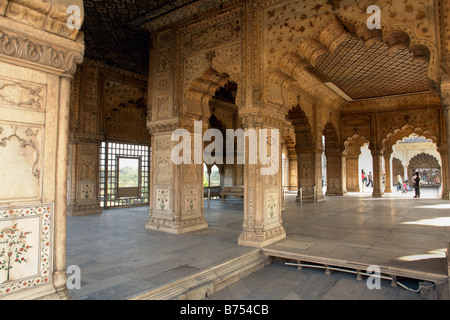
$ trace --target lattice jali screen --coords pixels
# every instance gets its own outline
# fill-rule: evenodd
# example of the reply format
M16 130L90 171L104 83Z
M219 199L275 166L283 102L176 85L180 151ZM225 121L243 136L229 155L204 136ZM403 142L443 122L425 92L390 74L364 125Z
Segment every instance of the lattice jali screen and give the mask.
M145 205L149 205L149 173L151 154L151 147L148 145L130 144L117 142L102 142L100 150L100 162L99 187L100 205L104 208ZM124 159L139 164L134 168L119 168L119 159ZM132 187L127 187L127 183L130 179ZM134 169L137 174L132 174ZM122 171L119 169L130 169ZM118 179L121 178L120 184Z

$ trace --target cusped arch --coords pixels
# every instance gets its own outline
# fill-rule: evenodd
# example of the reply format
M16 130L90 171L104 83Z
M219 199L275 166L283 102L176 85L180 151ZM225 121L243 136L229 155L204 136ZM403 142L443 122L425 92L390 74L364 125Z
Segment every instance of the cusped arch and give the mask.
M306 114L299 104L290 109L285 119L290 120L294 128L296 136L296 148L302 150L307 150L312 148L313 144L313 136L312 127L308 118Z
M344 143L344 149L343 154L349 156L359 156L361 153L361 149L365 144L369 144L370 146L370 140L366 137L363 135L358 134L354 134L353 136L347 138L345 142Z
M423 168L440 169L441 167L438 159L431 155L424 152L413 157L409 162L409 167L419 168Z
M322 133L325 138L325 151L326 153L333 152L339 152L340 147L339 140L338 132L332 121L330 119L325 125Z
M209 103L219 90L229 84L232 80L227 73L221 73L210 67L200 76L195 78L186 92L185 97L185 103L183 104L182 113L185 116L202 118L208 120L211 116L209 107ZM237 90L239 91L239 85Z
M407 26L397 25L382 24L380 29L369 30L365 21L363 22L344 16L342 11L338 11L325 21L316 34L310 34L300 39L295 48L288 48L285 53L280 55L275 68L268 73L266 84L268 85L267 92L270 99L281 104L286 100L283 96L283 90L302 78L302 74L309 72L322 82L331 81L319 72L313 71L319 63L324 55L333 54L338 47L353 37L362 41L366 47L376 43L381 43L387 46L389 54L393 54L399 50L406 49L412 56L411 64L424 63L428 71L427 77L434 83L439 80L439 69L437 63L438 48L429 41L417 38L416 34Z
M420 22L425 20L424 12L418 10L412 21L405 18L399 19L401 14L413 15L413 5L410 9L403 12L390 13L389 17L381 19L380 24L381 29L376 29L370 30L366 27L368 15L361 14L361 11L344 10L341 8L335 12L337 17L350 33L357 35L366 42L366 45L370 45L376 42L384 42L388 47L389 52L392 53L401 49L406 49L413 54L413 63L424 62L428 63L428 77L433 81L439 81L440 74L439 61L439 48L430 41L420 37L424 30L431 31L431 21L428 29ZM394 3L387 3L388 8L382 8L382 12L391 11Z
M394 130L392 133L388 133L386 137L382 139L381 144L383 152L387 152L392 153L392 147L399 141L414 134L416 134L421 137L423 137L432 141L439 147L439 140L438 135L433 133L428 130L425 130L419 127L415 127L409 124L399 129Z

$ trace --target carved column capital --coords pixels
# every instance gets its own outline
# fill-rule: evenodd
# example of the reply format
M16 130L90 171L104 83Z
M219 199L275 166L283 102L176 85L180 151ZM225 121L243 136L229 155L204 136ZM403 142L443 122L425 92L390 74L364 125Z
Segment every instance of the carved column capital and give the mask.
M13 30L19 30L22 24L12 21L8 21L0 17L0 62L3 58L16 61L20 64L30 66L34 66L45 71L62 74L71 75L75 73L77 64L79 64L83 61L84 49L84 40L80 38L76 41L70 40L40 32L34 33L32 28L24 28L28 33L12 31Z
M264 123L263 114L260 112L253 112L249 113L239 114L240 121L243 128L253 128L262 127Z

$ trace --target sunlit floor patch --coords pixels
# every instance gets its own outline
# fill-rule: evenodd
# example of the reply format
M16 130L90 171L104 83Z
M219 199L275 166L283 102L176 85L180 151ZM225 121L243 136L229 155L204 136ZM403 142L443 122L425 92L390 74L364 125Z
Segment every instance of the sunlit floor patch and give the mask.
M433 226L440 227L449 227L450 225L450 217L438 217L440 218L424 219L415 221L405 222L404 222L400 224L417 225Z
M429 251L427 254L410 255L397 258L397 260L404 261L417 261L430 259L445 258L446 256L446 249L442 248L444 249L438 249Z

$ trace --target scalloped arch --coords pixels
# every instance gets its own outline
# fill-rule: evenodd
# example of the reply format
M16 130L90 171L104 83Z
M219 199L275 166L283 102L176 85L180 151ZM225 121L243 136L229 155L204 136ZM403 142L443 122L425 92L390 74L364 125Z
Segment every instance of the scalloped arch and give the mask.
M427 130L423 130L422 128L413 126L408 124L404 126L400 129L396 129L393 133L389 133L386 137L382 139L382 147L383 151L392 151L392 146L394 146L398 141L403 139L403 138L411 136L412 134L416 134L420 136L420 137L424 137L431 140L438 146L439 142L438 136L434 134Z
M359 146L358 149L359 149L366 144L369 144L370 146L370 140L366 137L362 135L356 134L355 134L352 136L347 138L347 139L344 143L344 149L343 154L348 154L349 149L349 145L351 142L355 142Z
M182 112L184 115L209 119L210 115L209 106L210 101L220 88L224 86L231 81L233 81L227 73L220 73L211 67L210 67L200 75L195 77L185 95L185 101ZM237 89L239 93L239 84Z
M290 48L280 55L275 65L279 66L273 70L266 73L266 83L270 83L270 78L277 70L293 78L293 73L299 66L303 67L308 63L314 66L320 56L332 52L350 35L356 36L368 45L375 43L385 43L390 49L391 53L399 49L404 48L408 49L414 56L413 61L423 61L428 62L428 78L436 83L439 82L440 72L438 57L438 48L429 41L418 39L413 31L409 27L397 25L391 27L382 21L380 31L372 31L368 30L365 24L353 18L337 13L329 18L319 30L316 34L310 34L303 37L298 41L294 48ZM294 66L291 61L293 56L297 56L298 64ZM270 97L271 92L266 91Z

